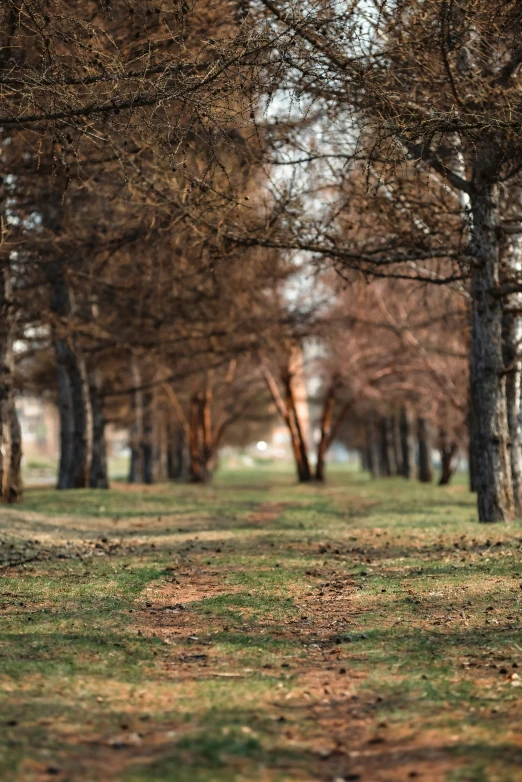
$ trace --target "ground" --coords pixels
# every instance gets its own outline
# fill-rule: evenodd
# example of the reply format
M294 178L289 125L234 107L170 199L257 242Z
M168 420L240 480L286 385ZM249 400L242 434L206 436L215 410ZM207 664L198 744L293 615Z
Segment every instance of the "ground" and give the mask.
M443 489L394 479L373 482L360 473L336 472L325 487L296 485L290 472L223 472L212 486L115 487L110 491L59 492L48 488L28 489L23 506L0 511L0 779L28 781L226 782L331 781L393 782L403 780L469 782L522 780L522 640L519 609L522 596L521 525L478 525L472 497L463 484Z

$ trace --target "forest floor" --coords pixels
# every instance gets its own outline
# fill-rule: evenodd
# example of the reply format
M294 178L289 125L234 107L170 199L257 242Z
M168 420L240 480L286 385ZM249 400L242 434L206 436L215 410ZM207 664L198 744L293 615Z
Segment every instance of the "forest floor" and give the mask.
M356 473L332 472L327 486L295 486L291 472L223 473L212 486L160 486L132 488L120 483L108 492L29 489L22 507L0 510L0 779L32 782L59 781L195 782L360 781L478 782L522 780L522 634L520 629L522 526L478 525L473 500L463 484L443 489L392 479L375 483Z

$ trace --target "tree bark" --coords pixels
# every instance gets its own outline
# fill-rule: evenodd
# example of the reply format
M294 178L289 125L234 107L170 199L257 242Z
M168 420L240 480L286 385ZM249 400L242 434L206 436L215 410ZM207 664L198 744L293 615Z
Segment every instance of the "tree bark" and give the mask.
M71 462L73 446L72 444L73 436L72 400L69 377L65 365L65 358L62 359L61 353L62 349L62 342L55 339L54 347L57 364L58 384L58 408L60 427L60 455L57 489L70 489Z
M311 482L312 476L308 456L307 449L303 434L295 401L292 385L292 374L285 371L282 375L282 380L285 391L285 404L288 418L293 450L296 463L299 482Z
M133 356L131 360L131 375L132 381L131 404L133 419L130 429L129 443L131 452L129 471L129 483L144 483L143 434L143 396L141 372L137 359Z
M391 475L391 466L389 460L386 421L385 417L381 417L378 424L379 440L379 458L382 468L382 472L383 476L388 477Z
M400 474L407 479L411 479L415 477L415 441L412 417L408 408L404 407L401 409L400 420L401 450L401 465Z
M69 329L67 322L54 326L54 344L58 375L58 399L60 419L60 441L61 447L58 489L84 488L89 486L92 451L92 415L85 363L75 343L74 336L68 333L66 337L58 332ZM61 260L50 264L47 271L51 294L50 300L51 310L58 319L64 320L71 317L72 311L71 299Z
M456 442L449 442L446 431L442 428L439 433L439 450L441 462L441 473L438 485L441 486L449 484L455 471L454 457L457 455L458 449Z
M92 455L92 416L86 372L84 363L65 340L55 337L55 352L58 370L58 400L60 423L60 442L61 446L58 489L86 488L89 484Z
M205 481L201 469L200 434L199 398L198 394L193 394L190 400L189 411L189 481L199 483Z
M143 439L142 443L143 459L143 481L147 484L153 484L155 480L155 461L154 457L155 451L155 418L156 396L153 389L144 392L143 397Z
M383 477L383 467L378 429L377 423L373 417L368 422L366 427L367 445L368 459L371 473L373 478L378 478Z
M510 458L514 511L517 518L522 518L522 458L520 417L521 413L520 399L521 385L520 371L521 366L516 357L519 352L521 332L520 325L520 319L517 315L505 312L503 316L503 352L506 369L506 398L507 420L510 443L509 454Z
M91 488L96 488L105 489L109 488L107 461L107 453L105 433L106 422L105 420L103 396L101 390L101 378L99 370L94 367L88 370L89 389L92 413L92 457L89 484Z
M161 482L166 482L169 478L168 454L169 448L169 428L167 418L165 411L157 408L156 413L155 440L154 449L155 480Z
M9 264L5 261L0 269L0 498L4 501L9 501L11 482L12 434L11 428L12 410L14 403L13 372L14 364L12 345L12 299Z
M502 303L496 292L499 282L499 188L476 182L474 195L471 200L473 220L472 239L473 262L471 270L472 320L472 336L470 369L471 389L471 400L475 430L473 445L475 452L476 481L479 521L484 522L507 521L513 517L514 510L509 449L509 436L506 397L506 382L502 346Z
M262 365L261 369L269 390L276 406L289 431L291 447L296 467L299 482L307 482L311 480L311 472L307 454L306 445L304 441L294 400L290 371L282 371L281 377L285 391L285 400L281 395L276 381L266 366Z
M335 402L336 388L333 382L328 391L324 401L320 427L320 437L317 449L317 460L315 470L315 481L324 482L325 478L325 459L328 448L333 413Z
M379 426L380 432L381 459L382 469L382 474L389 477L397 474L397 466L393 438L393 418L386 416L381 418Z
M10 423L11 445L10 484L9 489L9 493L7 498L10 503L15 503L21 501L23 494L23 486L21 470L22 452L22 435L13 395Z
M521 375L522 363L519 358L522 345L522 320L519 313L522 307L522 295L517 292L503 299L502 336L503 359L506 375L506 397L507 419L510 443L510 460L514 507L516 518L522 518L522 458L521 435ZM504 236L502 241L501 278L509 278L520 274L522 255L521 240L519 236Z
M401 438L400 415L395 412L391 417L391 425L394 459L396 466L396 473L397 475L401 474L402 466L402 447Z
M185 446L183 430L181 426L175 428L171 425L168 429L167 464L167 475L169 480L178 480L183 477L185 460L184 457Z
M430 422L420 416L417 421L417 430L419 449L419 466L418 477L420 482L429 483L433 481L432 448L432 435Z

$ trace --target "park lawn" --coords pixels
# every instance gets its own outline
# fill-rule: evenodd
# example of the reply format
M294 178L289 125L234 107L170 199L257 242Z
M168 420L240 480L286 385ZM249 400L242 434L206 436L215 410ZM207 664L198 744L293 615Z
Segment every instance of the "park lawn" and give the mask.
M301 780L388 782L413 779L481 782L522 780L522 635L520 628L522 526L478 525L472 497L463 484L441 489L395 479L373 482L361 474L333 470L325 487L296 485L291 472L260 470L221 473L212 486L115 487L109 491L58 492L44 487L27 490L23 506L0 510L0 779L5 780L100 780L202 782Z

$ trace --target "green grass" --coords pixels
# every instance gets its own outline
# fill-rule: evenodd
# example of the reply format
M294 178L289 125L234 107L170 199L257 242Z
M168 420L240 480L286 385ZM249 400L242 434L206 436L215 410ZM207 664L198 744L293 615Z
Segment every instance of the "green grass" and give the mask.
M261 469L223 472L212 486L116 487L107 492L30 488L21 507L2 510L0 536L0 776L4 780L98 780L204 782L361 779L373 782L419 778L431 782L509 782L522 778L522 686L522 635L520 631L522 526L478 525L473 499L463 481L444 489L393 479L375 482L353 471L332 470L326 486L296 486L291 472Z

